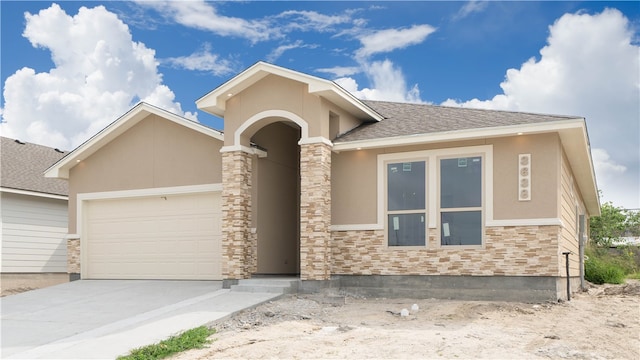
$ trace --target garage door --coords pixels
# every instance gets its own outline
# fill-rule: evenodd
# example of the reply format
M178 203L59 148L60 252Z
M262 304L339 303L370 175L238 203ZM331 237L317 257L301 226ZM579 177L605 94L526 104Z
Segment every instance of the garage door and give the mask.
M200 193L196 194L165 195L152 197L89 201L84 205L85 227L84 238L87 255L83 260L83 277L93 279L174 279L217 280L221 279L221 209L219 193Z

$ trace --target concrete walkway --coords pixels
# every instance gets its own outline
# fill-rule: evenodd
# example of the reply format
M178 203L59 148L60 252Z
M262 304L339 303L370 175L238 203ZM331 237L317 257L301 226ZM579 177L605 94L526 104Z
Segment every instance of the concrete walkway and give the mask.
M84 280L74 282L0 298L1 326L0 334L1 357L14 359L110 359L127 354L131 349L154 343L185 330L222 319L242 310L281 296L280 294L231 292L221 288L221 282L211 281Z

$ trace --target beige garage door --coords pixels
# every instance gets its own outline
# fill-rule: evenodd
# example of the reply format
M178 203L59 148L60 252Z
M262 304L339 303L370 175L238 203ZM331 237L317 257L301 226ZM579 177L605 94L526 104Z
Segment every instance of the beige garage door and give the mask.
M86 229L83 239L87 256L83 260L83 277L93 279L174 279L221 280L221 210L219 193L199 193L195 194L166 195L151 197L88 201L83 209Z

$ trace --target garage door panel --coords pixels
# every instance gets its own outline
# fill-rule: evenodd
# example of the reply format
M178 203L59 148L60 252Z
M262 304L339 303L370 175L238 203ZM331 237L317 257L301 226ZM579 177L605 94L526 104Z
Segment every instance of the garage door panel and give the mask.
M120 279L221 279L221 250L220 201L218 193L156 196L156 197L93 201L87 205L85 213L87 264L87 274L89 278Z

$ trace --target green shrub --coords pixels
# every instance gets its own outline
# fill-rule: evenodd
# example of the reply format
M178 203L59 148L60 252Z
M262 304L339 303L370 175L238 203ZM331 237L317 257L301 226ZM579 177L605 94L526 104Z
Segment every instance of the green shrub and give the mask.
M172 337L157 344L150 345L132 350L129 355L118 357L118 360L151 360L164 358L176 353L191 349L201 348L210 341L206 339L216 331L205 326L200 327L191 329L184 332L179 335Z
M585 261L585 279L593 283L598 284L610 283L611 284L622 284L625 280L625 274L624 270L612 261L606 261L595 256Z
M590 246L586 248L586 254L589 260L585 261L585 278L589 281L599 284L606 282L611 283L617 279L617 270L611 270L615 268L621 271L628 278L636 278L640 277L640 246L620 246L616 248L600 247Z
M627 278L630 279L640 280L640 272L635 272L637 273L634 273L627 275Z

